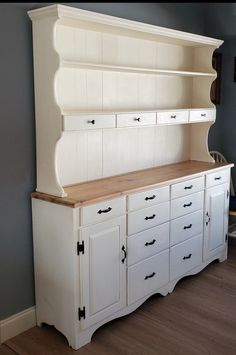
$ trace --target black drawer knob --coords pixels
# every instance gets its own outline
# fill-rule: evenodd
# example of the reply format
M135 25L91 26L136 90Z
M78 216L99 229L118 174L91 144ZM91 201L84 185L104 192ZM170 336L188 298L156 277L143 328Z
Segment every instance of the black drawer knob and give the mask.
M185 204L183 205L184 209L186 207L190 207L192 204L192 202L191 202L187 204Z
M183 259L183 260L190 259L192 255L191 252L188 256L184 256Z
M172 115L170 116L172 119L176 119L176 115Z
M88 122L89 124L93 124L94 125L95 124L95 120L93 119L94 120L89 120Z
M156 239L154 239L150 242L146 242L145 245L146 246L153 245L156 241Z
M184 226L184 230L189 229L192 227L192 224L188 224L190 225Z
M138 118L134 118L134 121L136 121L140 122L141 118L139 116Z
M214 180L221 180L221 176L217 177L215 177Z
M152 195L154 196L146 197L145 198L146 201L155 199L156 197L156 195Z
M185 186L184 188L185 190L190 189L194 188L193 187L193 185L188 185L190 186Z

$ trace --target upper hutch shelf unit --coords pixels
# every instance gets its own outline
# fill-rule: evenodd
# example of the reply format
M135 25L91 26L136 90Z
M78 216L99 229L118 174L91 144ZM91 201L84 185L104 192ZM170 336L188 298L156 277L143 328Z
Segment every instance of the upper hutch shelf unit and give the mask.
M217 75L212 66L212 53L221 45L222 41L210 38L114 17L77 9L61 5L53 5L28 12L33 24L36 119L37 151L37 191L59 196L66 196L63 186L157 166L189 160L213 161L208 152L207 140L208 132L215 119L215 107L210 99L210 88Z

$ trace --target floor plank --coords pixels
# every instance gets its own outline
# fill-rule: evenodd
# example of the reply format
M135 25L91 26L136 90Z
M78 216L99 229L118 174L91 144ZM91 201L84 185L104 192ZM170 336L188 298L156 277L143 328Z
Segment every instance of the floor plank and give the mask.
M0 355L16 355L16 353L7 346L4 344L2 345L0 345Z
M182 279L177 285L173 293L166 297L154 295L137 310L129 315L111 322L103 326L95 332L91 343L85 346L76 352L68 346L66 339L52 327L46 326L41 328L35 327L24 333L6 342L2 351L0 347L0 355L12 355L12 352L1 352L11 350L20 355L73 355L77 353L81 355L192 355L236 355L236 240L229 242L229 259L222 263L215 262L210 265L199 274Z

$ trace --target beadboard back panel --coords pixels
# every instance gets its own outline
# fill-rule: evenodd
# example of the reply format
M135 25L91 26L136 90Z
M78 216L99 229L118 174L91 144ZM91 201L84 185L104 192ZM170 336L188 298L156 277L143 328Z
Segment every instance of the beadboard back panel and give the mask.
M68 185L115 175L131 171L139 170L186 160L190 159L190 138L191 128L189 124L183 125L156 126L137 128L125 128L109 129L89 131L64 132L62 137L58 144L57 159L59 178L62 185Z

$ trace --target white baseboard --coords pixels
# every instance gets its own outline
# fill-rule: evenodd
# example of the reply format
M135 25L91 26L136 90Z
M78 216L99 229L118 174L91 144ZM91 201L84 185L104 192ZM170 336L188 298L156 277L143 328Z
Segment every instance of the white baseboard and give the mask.
M36 324L36 318L35 307L31 307L31 308L25 310L8 318L1 321L0 322L0 344L13 337L35 326Z

